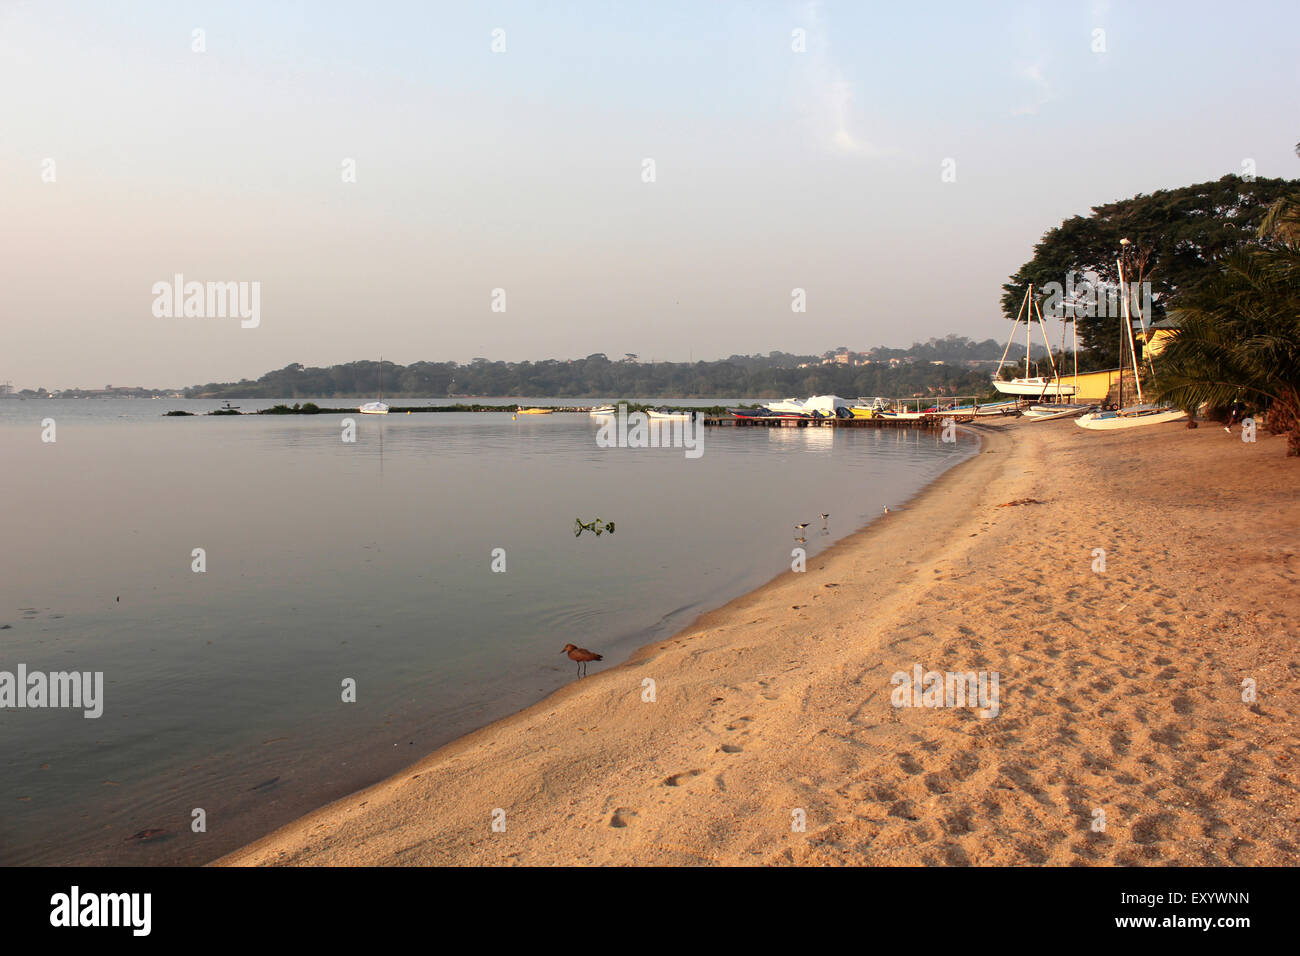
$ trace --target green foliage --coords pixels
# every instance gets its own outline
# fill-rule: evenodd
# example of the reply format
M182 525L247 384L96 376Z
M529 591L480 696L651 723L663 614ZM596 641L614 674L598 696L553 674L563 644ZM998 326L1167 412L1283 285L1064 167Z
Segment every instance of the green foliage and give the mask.
M1289 454L1300 454L1300 245L1278 239L1259 247L1239 250L1226 258L1221 267L1195 290L1181 297L1173 315L1181 324L1161 354L1160 398L1192 411L1207 403L1212 408L1224 408L1238 398L1250 407L1267 409L1269 428L1289 433Z
M1257 178L1250 182L1232 174L1219 180L1154 193L1094 207L1089 217L1075 216L1047 232L1034 248L1034 255L1003 285L1002 312L1015 319L1028 284L1033 281L1036 293L1050 281L1064 285L1068 274L1096 273L1100 281L1114 284L1118 279L1116 264L1123 237L1132 240L1132 282L1151 282L1152 314L1144 316L1148 326L1178 304L1179 297L1193 293L1199 284L1214 274L1218 264L1239 248L1257 244L1256 232L1273 204L1297 186L1297 181ZM1093 354L1080 360L1090 368L1116 367L1119 363L1119 335L1115 316L1079 318L1080 347Z

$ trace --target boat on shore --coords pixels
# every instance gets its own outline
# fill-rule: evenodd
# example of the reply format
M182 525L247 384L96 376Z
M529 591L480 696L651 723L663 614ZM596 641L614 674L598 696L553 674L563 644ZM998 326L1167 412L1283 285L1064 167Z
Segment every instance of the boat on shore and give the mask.
M1045 404L1035 405L1023 410L1024 417L1029 421L1046 421L1072 417L1093 411L1098 407L1094 404L1081 404L1062 403L1058 404Z
M590 416L616 415L616 408L612 405L601 405L603 406L593 407L589 412Z
M649 420L691 420L694 416L693 412L677 409L672 409L665 407L647 410L647 416Z
M1063 381L1057 371L1042 314L1033 298L1034 285L1030 283L1028 287L1002 358L994 375L994 387L999 393L1021 397L1033 397L1041 401L1050 395L1057 398L1074 396L1078 386ZM1006 380L998 379L1002 369L1022 316L1026 323L1025 362L1024 375ZM1031 376L1032 327L1035 317L1039 324L1051 369L1051 376ZM1077 335L1076 331L1076 379L1077 375Z
M1057 378L1027 376L1020 378L1014 378L1008 381L994 380L994 387L1002 394L1039 398L1051 395L1073 396L1077 388L1072 384L1066 383Z
M1101 410L1083 415L1074 422L1081 427L1092 430L1102 430L1119 429L1178 421L1186 418L1187 413L1181 410L1158 405L1139 405L1121 409Z
M1129 295L1127 291L1124 266L1130 241L1126 238L1120 241L1125 250L1117 262L1120 296L1123 307L1120 349L1120 361L1119 394L1116 406L1087 413L1075 419L1075 424L1089 430L1108 430L1130 428L1178 421L1187 417L1187 412L1165 405L1150 404L1145 402L1134 340ZM1124 403L1124 368L1126 350L1131 360L1137 403L1126 407ZM1139 309L1138 317L1145 334L1145 325ZM1154 369L1148 353L1148 364L1154 376Z

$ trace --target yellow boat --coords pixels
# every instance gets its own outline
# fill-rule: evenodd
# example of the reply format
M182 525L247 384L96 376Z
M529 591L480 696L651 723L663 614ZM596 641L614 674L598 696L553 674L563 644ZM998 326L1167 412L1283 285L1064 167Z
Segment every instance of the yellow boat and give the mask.
M550 408L520 408L516 414L527 414L531 415L538 414L552 414L554 410Z

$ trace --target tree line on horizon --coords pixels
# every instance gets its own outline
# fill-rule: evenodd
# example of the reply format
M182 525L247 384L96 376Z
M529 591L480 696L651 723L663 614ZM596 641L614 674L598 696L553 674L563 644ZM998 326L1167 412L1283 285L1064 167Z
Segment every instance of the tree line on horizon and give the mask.
M599 352L581 359L505 362L476 358L469 363L419 362L404 366L392 362L360 361L320 368L294 363L253 380L192 386L183 392L189 398L355 398L382 395L395 398L476 396L582 398L590 397L777 398L793 395L838 394L849 396L969 395L987 392L990 379L988 367L970 368L964 362L997 362L1004 347L992 338L979 342L951 334L907 349L873 349L870 365L822 364L842 348L817 356L776 351L753 355L735 355L716 361L642 363L632 353L616 361ZM1023 361L1024 347L1019 345L1009 355Z

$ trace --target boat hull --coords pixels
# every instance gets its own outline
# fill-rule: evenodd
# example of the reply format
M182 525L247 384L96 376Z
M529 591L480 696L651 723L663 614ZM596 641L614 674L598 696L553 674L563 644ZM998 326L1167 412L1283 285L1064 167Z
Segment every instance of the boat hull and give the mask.
M1063 407L1054 408L1050 406L1035 406L1024 411L1024 415L1028 421L1046 421L1072 417L1089 412L1097 407L1094 405L1072 405Z
M994 386L1000 393L1012 395L1042 397L1049 395L1073 396L1076 390L1074 385L1051 379L1038 378L1036 379L1015 379L1008 381L994 381Z
M1087 414L1075 419L1075 424L1088 430L1114 430L1180 421L1186 417L1186 412L1175 409L1153 409L1134 412L1101 411Z

